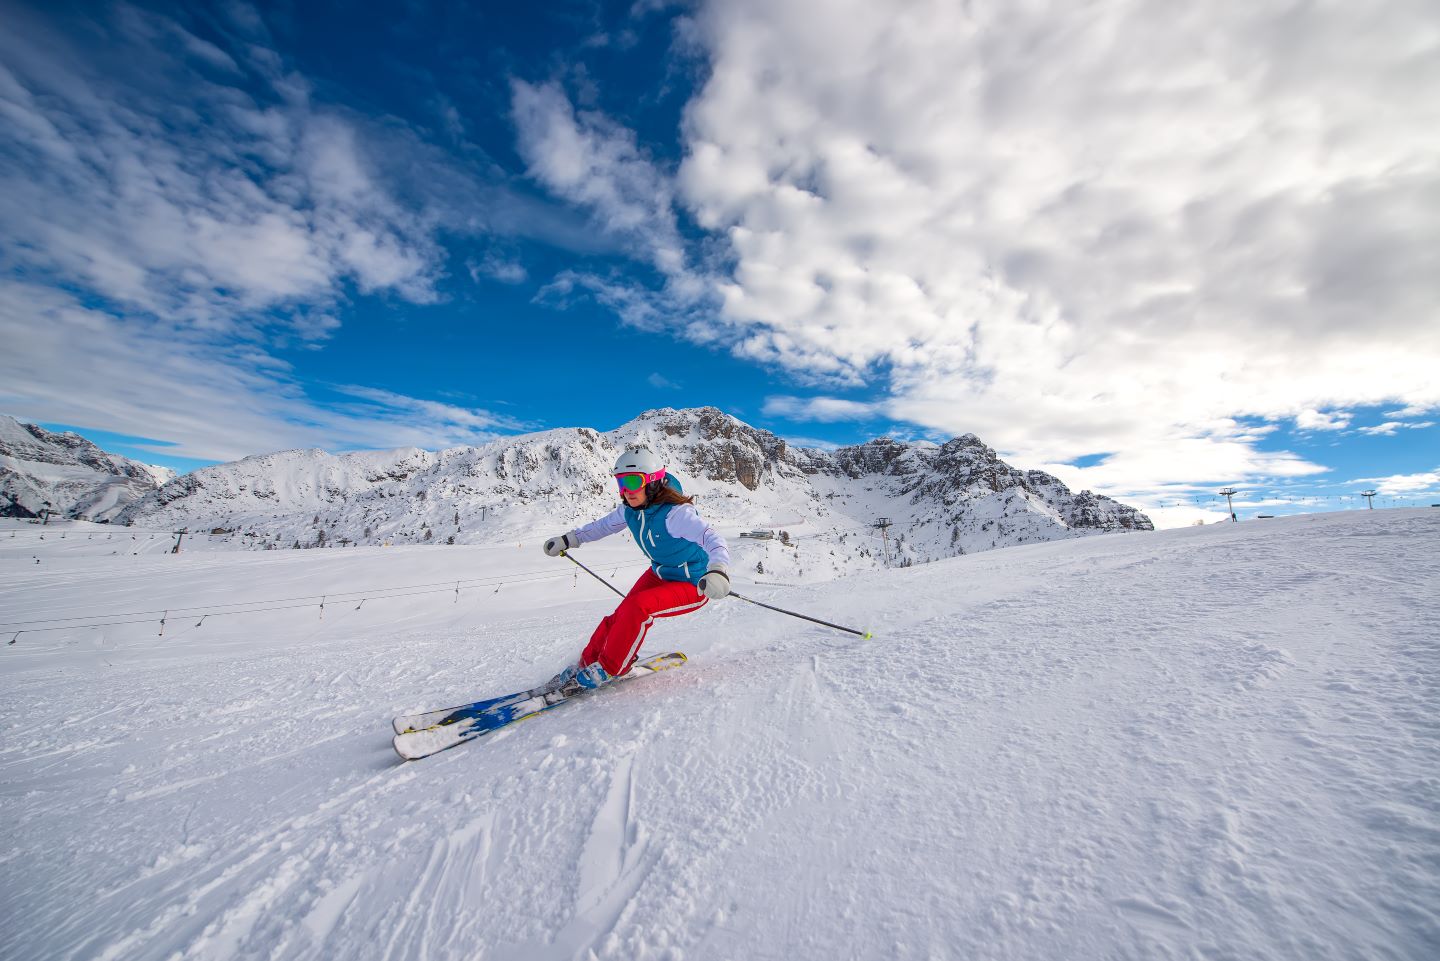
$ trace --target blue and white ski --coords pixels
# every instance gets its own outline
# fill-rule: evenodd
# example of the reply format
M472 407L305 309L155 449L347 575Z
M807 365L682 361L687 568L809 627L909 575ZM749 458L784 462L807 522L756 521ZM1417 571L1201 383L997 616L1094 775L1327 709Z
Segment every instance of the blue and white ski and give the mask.
M410 760L426 757L535 715L589 691L573 682L559 689L550 689L544 686L524 692L419 714L396 717L392 723L396 732L393 742L396 751L403 759ZM682 665L687 661L683 653L675 652L651 657L635 663L629 672L608 682L605 687Z

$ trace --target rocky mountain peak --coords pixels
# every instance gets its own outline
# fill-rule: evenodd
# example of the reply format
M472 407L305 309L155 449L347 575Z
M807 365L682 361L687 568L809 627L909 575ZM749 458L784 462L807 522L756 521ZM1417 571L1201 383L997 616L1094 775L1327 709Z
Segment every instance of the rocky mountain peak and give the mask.
M984 442L973 433L966 433L956 437L942 445L942 449L947 448L972 448L989 451L990 450Z
M786 469L795 470L786 442L770 432L753 427L714 407L708 407L680 410L667 408L647 411L613 433L624 442L647 444L670 461L671 466L692 476L722 483L737 483L751 491L757 490L784 465Z

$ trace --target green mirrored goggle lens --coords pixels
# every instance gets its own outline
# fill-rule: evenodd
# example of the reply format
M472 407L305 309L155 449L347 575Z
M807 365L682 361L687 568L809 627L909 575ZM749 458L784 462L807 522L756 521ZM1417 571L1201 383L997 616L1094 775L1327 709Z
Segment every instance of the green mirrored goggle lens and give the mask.
M645 475L640 473L628 473L615 476L620 489L630 491L639 491L645 484Z

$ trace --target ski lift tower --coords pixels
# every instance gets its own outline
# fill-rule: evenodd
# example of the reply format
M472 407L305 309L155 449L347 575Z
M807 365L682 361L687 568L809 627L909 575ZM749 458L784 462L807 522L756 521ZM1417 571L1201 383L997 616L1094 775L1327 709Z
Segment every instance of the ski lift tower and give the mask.
M1369 506L1369 509L1373 510L1373 497L1378 493L1374 490L1370 490L1361 492L1360 496L1365 497Z
M1237 519L1233 509L1233 504L1231 499L1235 494L1239 493L1236 489L1228 487L1218 492L1222 495L1226 496L1227 500L1227 504L1230 514L1230 520L1236 523Z
M884 547L884 564L888 568L888 529L893 523L891 519L887 517L880 517L873 526L881 530Z

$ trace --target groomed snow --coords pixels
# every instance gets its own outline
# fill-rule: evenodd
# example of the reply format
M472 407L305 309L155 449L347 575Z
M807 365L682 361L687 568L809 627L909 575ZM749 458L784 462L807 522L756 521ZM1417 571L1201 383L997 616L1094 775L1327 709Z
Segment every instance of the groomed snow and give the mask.
M531 539L510 545L231 552L202 538L176 556L167 540L86 525L0 529L0 824L0 959L512 959L1075 958L1434 959L1440 939L1440 510L1357 511L1024 546L794 588L738 583L755 598L877 632L864 641L730 599L653 629L648 651L685 650L687 667L605 692L428 760L402 764L389 747L389 717L530 685L568 661L615 596ZM575 554L622 586L642 570L633 546L606 542ZM126 620L141 623L42 632L40 619ZM214 616L241 603L288 610Z

